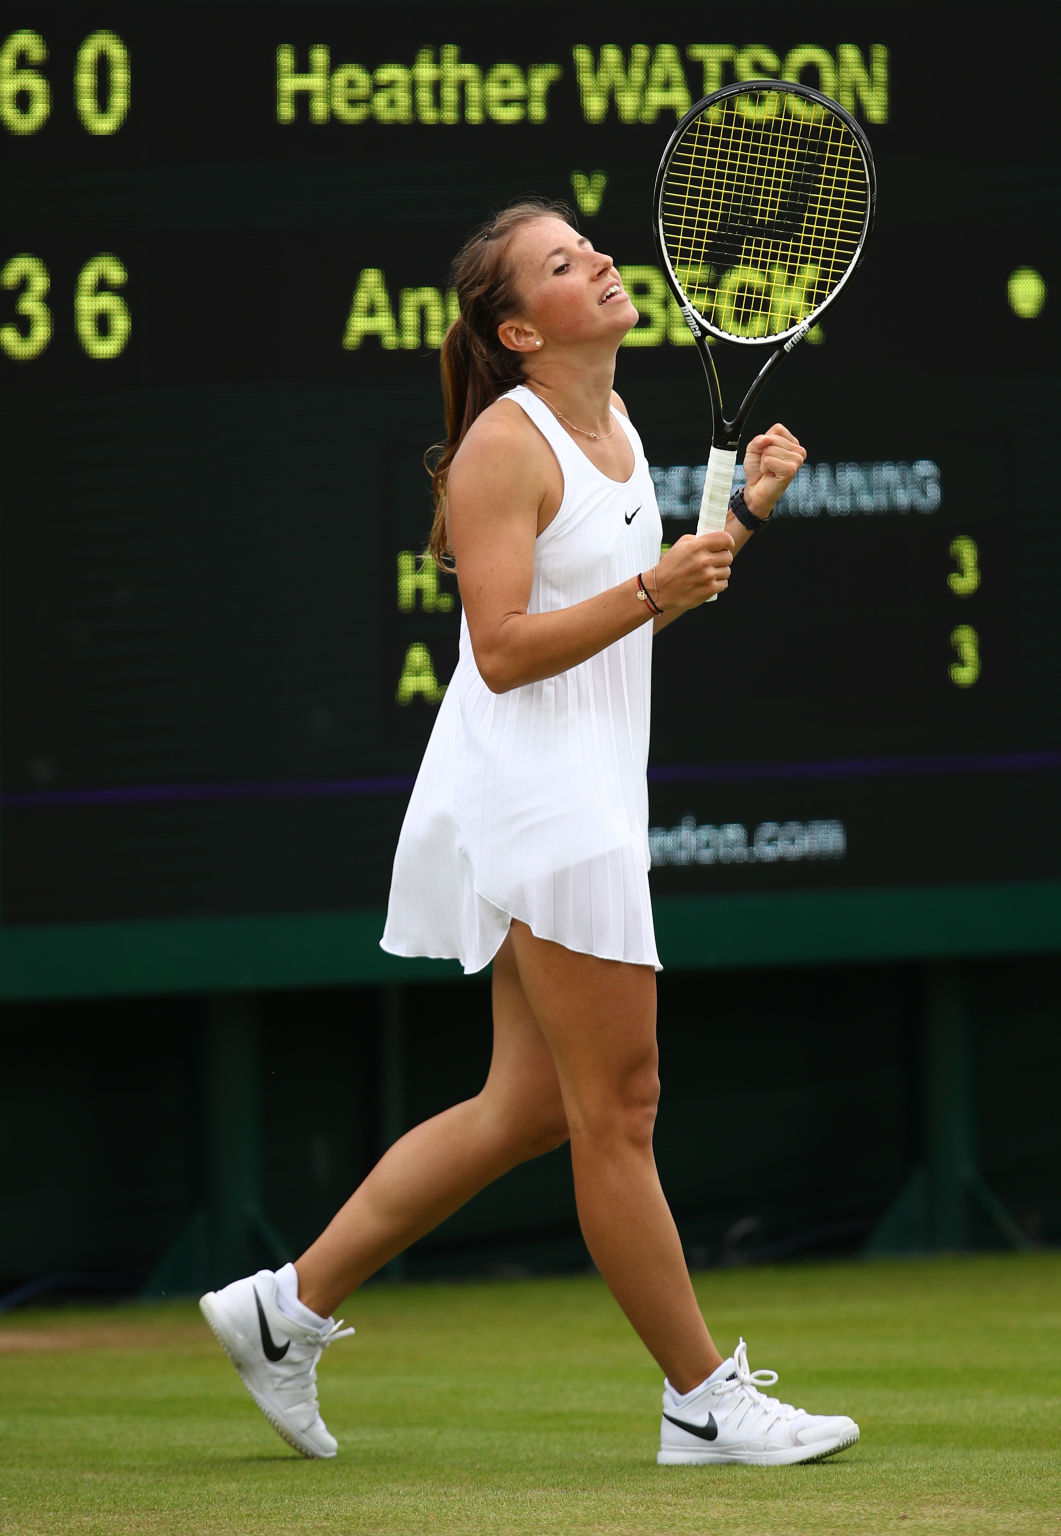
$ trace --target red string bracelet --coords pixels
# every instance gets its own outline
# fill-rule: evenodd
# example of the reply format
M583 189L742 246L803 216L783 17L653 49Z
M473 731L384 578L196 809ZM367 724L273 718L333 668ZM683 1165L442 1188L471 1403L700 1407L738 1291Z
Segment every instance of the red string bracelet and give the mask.
M661 616L664 612L653 599L649 593L642 579L642 575L638 574L636 579L638 587L637 595L639 599L645 602L657 616Z

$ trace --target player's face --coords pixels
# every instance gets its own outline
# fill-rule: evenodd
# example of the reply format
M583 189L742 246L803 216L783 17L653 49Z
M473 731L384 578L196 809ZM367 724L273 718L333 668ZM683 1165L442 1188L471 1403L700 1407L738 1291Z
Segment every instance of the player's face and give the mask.
M520 227L513 235L509 253L514 264L516 289L523 300L523 319L543 337L543 344L609 339L617 343L636 322L639 315L624 290L611 256L595 249L591 241L558 217L544 216Z

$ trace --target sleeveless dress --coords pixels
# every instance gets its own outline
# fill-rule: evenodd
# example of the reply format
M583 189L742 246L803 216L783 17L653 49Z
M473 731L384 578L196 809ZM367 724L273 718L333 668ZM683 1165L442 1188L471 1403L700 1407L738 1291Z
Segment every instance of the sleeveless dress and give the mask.
M600 653L556 676L494 695L476 669L466 619L462 613L458 664L444 697L413 789L395 855L383 949L399 955L458 958L467 974L482 970L496 954L514 917L526 923L536 935L578 952L659 968L648 885L647 795L652 629L647 622ZM634 449L634 470L626 482L613 481L598 470L534 393L519 385L504 397L520 405L550 444L563 474L564 495L557 515L536 540L530 613L565 609L657 564L663 526L639 435L621 412L612 414Z

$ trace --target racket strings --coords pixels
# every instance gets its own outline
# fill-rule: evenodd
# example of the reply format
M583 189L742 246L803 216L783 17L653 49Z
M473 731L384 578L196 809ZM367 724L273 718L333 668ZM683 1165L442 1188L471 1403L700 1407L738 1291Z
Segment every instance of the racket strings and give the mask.
M662 185L659 226L670 263L691 304L716 328L733 337L762 339L784 332L808 319L846 277L857 257L866 228L869 200L866 166L858 141L844 122L826 108L779 92L740 93L716 104L691 123L674 148Z

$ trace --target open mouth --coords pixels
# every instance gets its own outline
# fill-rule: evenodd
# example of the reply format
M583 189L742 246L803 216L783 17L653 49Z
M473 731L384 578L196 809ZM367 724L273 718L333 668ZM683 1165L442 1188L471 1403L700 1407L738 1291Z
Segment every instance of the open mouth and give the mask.
M599 302L599 306L602 306L614 298L622 295L623 291L620 283L613 283L606 288Z

